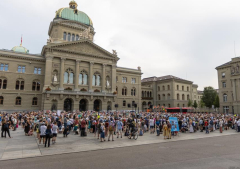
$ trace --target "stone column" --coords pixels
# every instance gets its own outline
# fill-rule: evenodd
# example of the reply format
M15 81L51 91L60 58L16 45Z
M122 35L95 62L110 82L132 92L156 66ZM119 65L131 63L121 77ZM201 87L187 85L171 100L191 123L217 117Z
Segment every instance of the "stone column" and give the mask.
M103 65L102 78L102 83L101 81L102 85L101 83L102 88L102 92L105 92L105 81L106 75L105 71L106 73L105 66L107 65L103 64L102 67Z
M112 82L111 86L112 88L112 92L116 91L116 65L112 65ZM120 90L122 89L117 89Z
M44 89L45 89L51 86L51 83L53 79L52 78L52 61L53 57L51 56L46 56L46 60L45 71L45 76L44 85Z
M80 91L80 89L78 89L79 81L79 72L80 74L79 70L79 66L80 62L79 60L76 60L75 69L75 85L74 89L75 87L74 91Z
M65 58L61 58L61 65L60 78L60 86L59 90L64 90L63 86L64 78L64 74L65 70L64 66L66 58L65 60Z
M93 68L94 62L90 62L89 65L90 63L89 70L89 92L92 92L92 82L93 72Z

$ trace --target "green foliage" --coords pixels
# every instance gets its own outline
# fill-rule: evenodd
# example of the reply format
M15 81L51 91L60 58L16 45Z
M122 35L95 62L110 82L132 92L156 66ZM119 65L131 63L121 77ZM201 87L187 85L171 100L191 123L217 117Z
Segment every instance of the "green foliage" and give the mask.
M217 95L217 93L213 87L209 86L210 87L206 87L204 88L202 100L206 107L211 108L212 106L213 104L214 106L214 102Z
M214 102L214 106L215 108L219 108L219 97L218 94L215 98Z
M188 102L188 107L192 107L193 102L192 104L192 100L189 99Z
M193 106L195 109L199 106L198 105L196 101L195 99L194 102Z
M201 98L199 106L201 108L205 107L205 104Z

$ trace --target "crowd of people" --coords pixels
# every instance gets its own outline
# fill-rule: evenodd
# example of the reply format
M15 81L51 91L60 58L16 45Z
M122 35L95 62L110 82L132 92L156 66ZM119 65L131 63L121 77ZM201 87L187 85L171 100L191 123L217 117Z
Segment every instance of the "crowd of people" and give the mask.
M92 111L80 112L68 112L40 111L36 112L22 112L8 113L0 112L1 138L6 137L6 133L11 139L10 130L14 131L20 127L24 128L25 136L32 136L35 131L36 136L39 140L39 144L43 144L49 147L51 141L54 145L57 141L57 136L61 135L67 138L71 131L75 136L85 137L89 134L93 134L98 139L102 142L106 141L114 141L114 138L123 138L123 136L130 136L135 132L137 132L139 136L143 136L147 133L152 134L156 132L156 136L160 136L162 133L165 139L171 139L173 135L179 134L179 132L184 133L188 132L193 133L199 131L208 134L217 130L221 133L225 130L233 129L240 133L240 117L237 115L229 114L207 113L180 113L142 112L138 113L120 112L96 112ZM179 131L172 131L172 125L169 120L169 117L177 117Z

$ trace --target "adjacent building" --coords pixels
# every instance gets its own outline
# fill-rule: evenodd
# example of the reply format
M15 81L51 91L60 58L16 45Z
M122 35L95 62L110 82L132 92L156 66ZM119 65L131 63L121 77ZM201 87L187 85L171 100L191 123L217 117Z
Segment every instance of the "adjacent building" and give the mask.
M155 76L142 79L142 105L143 109L145 109L149 108L149 105L159 106L170 107L188 107L188 100L196 101L199 105L202 95L203 94L201 92L197 90L198 86L191 81L179 78L171 75L166 75L168 76L157 77Z
M219 88L218 90L220 105L220 112L223 113L240 113L240 70L239 72L240 57L236 57L231 59L231 61L221 65L217 67L216 68L218 75L218 84Z

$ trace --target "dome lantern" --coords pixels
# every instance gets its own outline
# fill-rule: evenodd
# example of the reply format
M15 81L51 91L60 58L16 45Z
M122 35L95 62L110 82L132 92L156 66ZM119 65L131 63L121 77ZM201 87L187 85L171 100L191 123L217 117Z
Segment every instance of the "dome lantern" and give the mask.
M78 4L73 0L71 2L70 0L69 7L70 8L76 10L77 10Z

